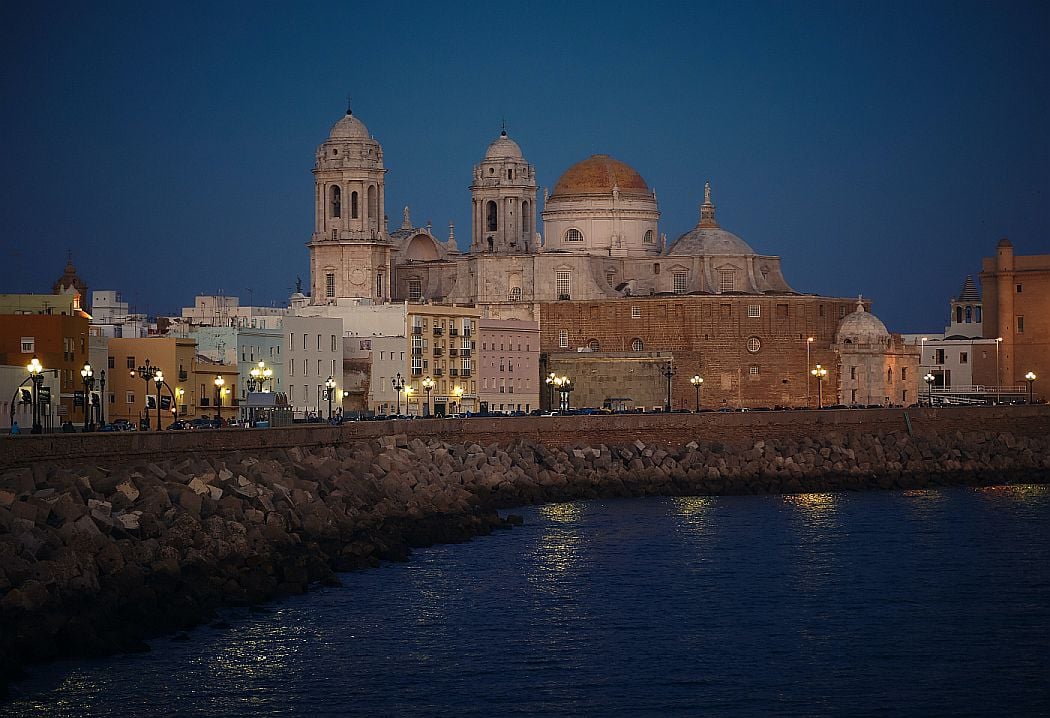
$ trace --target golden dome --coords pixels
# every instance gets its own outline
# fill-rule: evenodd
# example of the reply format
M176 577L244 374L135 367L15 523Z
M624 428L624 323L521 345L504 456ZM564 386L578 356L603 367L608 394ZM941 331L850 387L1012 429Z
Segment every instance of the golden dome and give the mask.
M577 194L611 194L615 185L623 194L650 194L649 188L640 174L629 166L607 155L599 154L590 157L572 166L560 177L553 190L552 197L559 197Z

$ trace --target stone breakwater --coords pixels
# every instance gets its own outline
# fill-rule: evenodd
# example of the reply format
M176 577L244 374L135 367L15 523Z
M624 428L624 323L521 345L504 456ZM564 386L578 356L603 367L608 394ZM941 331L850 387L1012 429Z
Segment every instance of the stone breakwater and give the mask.
M143 639L207 622L222 605L254 605L276 596L302 593L312 583L339 583L334 573L406 558L411 547L465 540L515 522L498 516L496 509L532 503L619 496L750 494L934 487L961 484L1044 483L1050 481L1050 438L989 431L863 433L827 431L812 437L722 442L697 439L680 445L642 441L555 446L521 438L484 444L397 435L318 446L116 461L75 469L58 461L5 470L0 476L0 690L21 664L68 655L91 655L146 649Z

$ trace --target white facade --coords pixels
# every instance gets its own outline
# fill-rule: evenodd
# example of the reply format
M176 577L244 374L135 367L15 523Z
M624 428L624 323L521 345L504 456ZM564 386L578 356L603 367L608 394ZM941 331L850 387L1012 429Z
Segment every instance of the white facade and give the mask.
M408 385L410 378L406 374L406 342L405 337L388 336L371 339L372 357L370 387L368 399L369 408L377 414L394 414L398 409L398 394L394 389L392 382L400 373L401 379ZM406 413L406 396L403 392L400 397L400 410L402 414Z
M326 380L331 376L341 389L343 385L342 372L342 320L332 318L287 316L284 321L283 335L285 364L284 369L289 403L298 418L312 414L327 416L328 403L323 397ZM334 401L333 406L339 405Z
M193 307L183 307L180 317L184 322L194 326L229 327L233 326L254 328L277 329L281 328L281 319L287 313L287 309L276 307L240 306L238 297L223 295L197 295Z
M284 329L242 329L237 332L236 339L237 364L239 373L239 397L246 398L248 393L247 382L251 377L250 373L261 361L273 372L269 381L265 383L265 392L284 392L286 385L282 347L284 343Z

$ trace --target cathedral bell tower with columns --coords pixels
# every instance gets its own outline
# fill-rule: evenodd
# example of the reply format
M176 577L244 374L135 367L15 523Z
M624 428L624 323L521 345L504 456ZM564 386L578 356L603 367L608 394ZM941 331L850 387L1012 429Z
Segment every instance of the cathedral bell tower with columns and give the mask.
M391 258L392 245L386 226L385 212L383 151L379 143L371 137L366 127L348 108L346 114L332 127L329 137L318 147L313 173L315 177L315 230L309 243L311 270L311 304L329 304L340 298L371 298L379 304L390 299Z
M471 188L472 200L472 238L470 252L476 254L530 254L535 252L535 223L537 187L534 168L525 161L519 145L509 138L505 130L490 144L481 163L475 166Z

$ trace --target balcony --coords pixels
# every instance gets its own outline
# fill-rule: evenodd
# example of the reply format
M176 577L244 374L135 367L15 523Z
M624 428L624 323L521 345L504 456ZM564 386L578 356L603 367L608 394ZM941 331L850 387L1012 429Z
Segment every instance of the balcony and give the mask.
M422 356L423 351L422 347L412 347L412 356Z
M421 376L423 372L422 368L420 367L412 367L411 372L412 376L416 377L417 376Z
M459 355L459 349L455 348L450 348L449 351L449 356L450 356L454 357Z
M472 370L470 369L461 369L460 372L460 376L464 377L468 377L471 376Z
M423 326L417 325L412 327L412 333L414 336L418 336L422 335L423 330Z
M469 329L464 329L462 335L465 337L469 337L472 335L472 331Z
M453 368L451 369L450 370L450 376L454 377L459 375L459 371L457 369Z
M443 348L439 347L434 347L433 350L433 356L438 357L442 356L444 352Z
M183 382L188 381L188 372L184 370L180 370L178 373L178 381Z
M436 327L433 327L433 335L437 337L438 336L442 336L444 332L442 328L438 326L434 326Z
M459 351L459 355L462 357L470 357L471 355L471 349L467 348L461 348Z
M568 294L559 294L558 296L558 300L561 301L565 301L570 300L570 295Z
M439 377L443 376L443 369L439 368L434 368L433 370L433 374L435 377Z
M452 336L458 336L459 334L459 330L455 327L451 327L449 330L449 335Z

